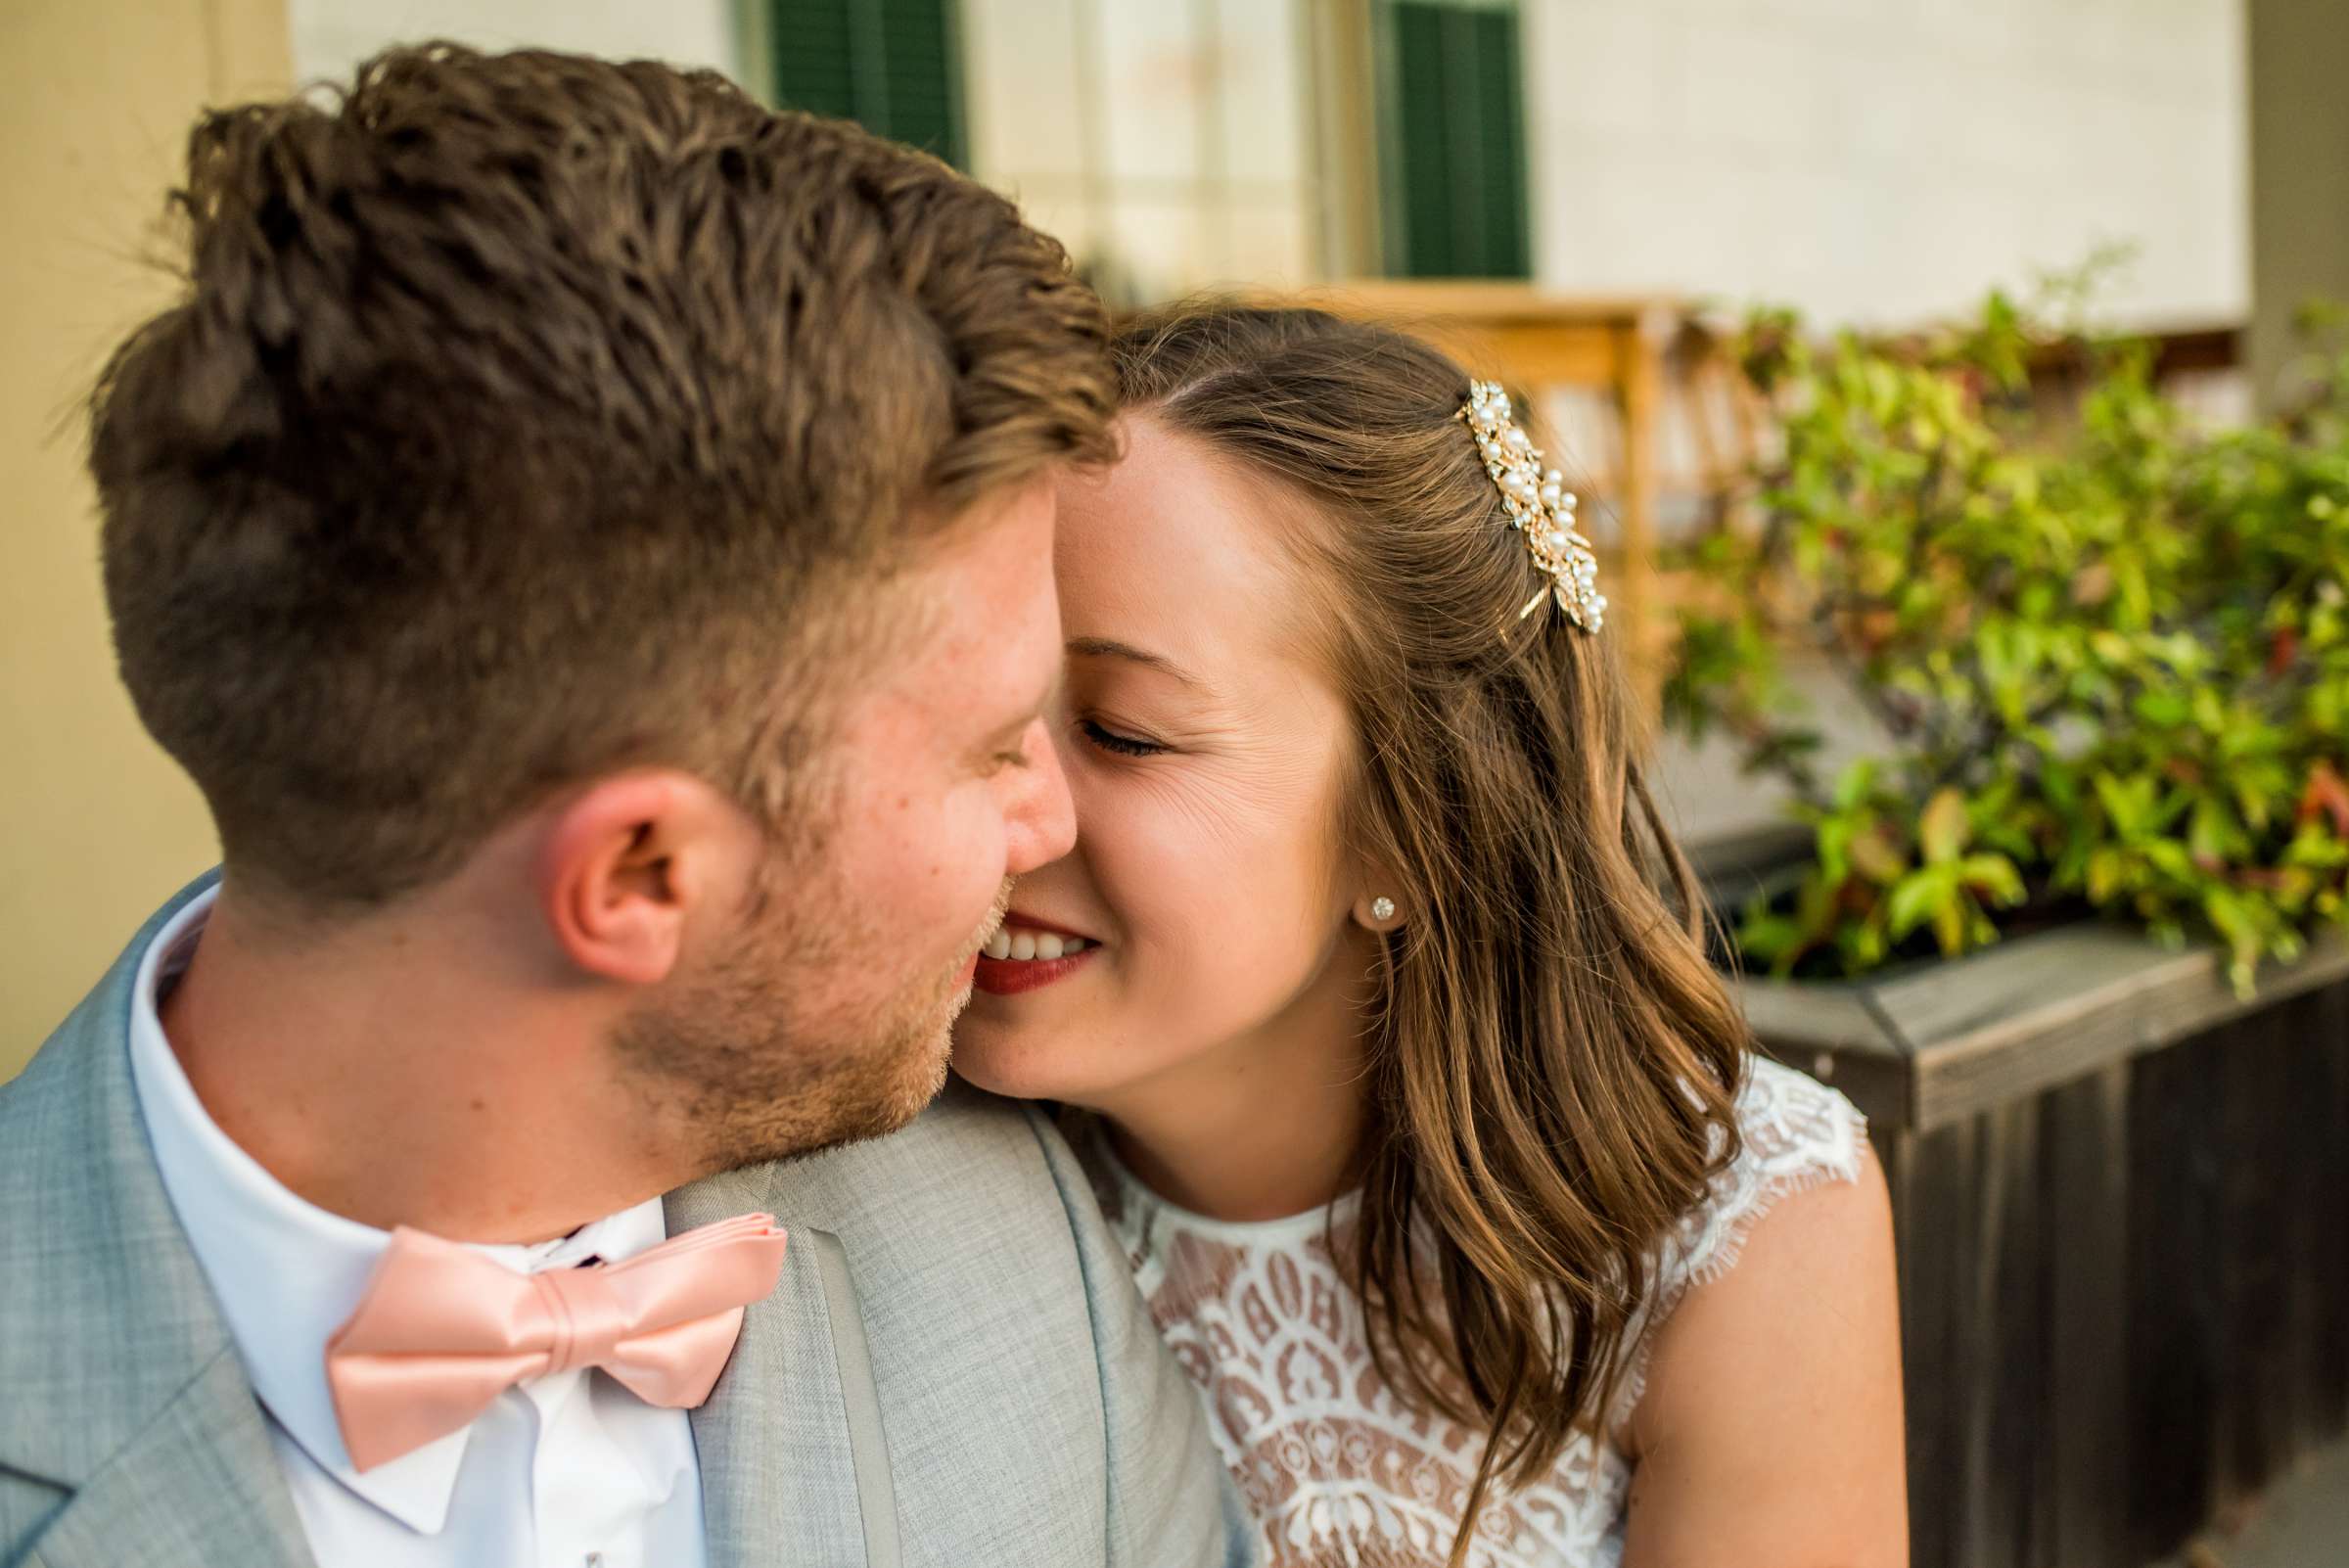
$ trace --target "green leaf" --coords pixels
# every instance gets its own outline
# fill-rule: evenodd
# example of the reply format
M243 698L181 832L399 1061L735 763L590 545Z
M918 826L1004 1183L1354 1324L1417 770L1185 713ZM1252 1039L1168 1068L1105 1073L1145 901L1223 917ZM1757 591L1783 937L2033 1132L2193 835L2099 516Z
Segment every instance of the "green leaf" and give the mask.
M1864 877L1879 886L1888 886L1897 881L1908 869L1908 858L1891 846L1881 829L1871 827L1852 838L1847 848L1852 866Z
M1888 904L1888 926L1891 937L1896 941L1903 939L1952 900L1955 889L1946 872L1938 868L1927 866L1910 874L1894 887Z
M1817 829L1814 852L1819 875L1828 882L1841 883L1848 877L1850 865L1848 852L1856 825L1851 817L1835 816L1822 821Z
M2085 879L2085 890L2092 903L2101 906L2108 904L2125 887L2128 862L2124 853L2116 849L2106 848L2094 851L2088 856Z
M1966 949L1966 911L1954 894L1934 907L1932 922L1937 942L1944 956L1955 956Z
M2241 899L2229 890L2214 888L2204 895L2203 909L2213 927L2227 943L2231 957L2229 974L2238 993L2247 993L2251 988L2253 971L2263 946L2257 921Z
M2204 795L2195 801L2188 842L2194 856L2224 860L2232 857L2247 843L2223 799Z
M1832 801L1838 810L1850 811L1864 802L1872 790L1877 764L1873 759L1862 758L1851 762L1838 777Z
M2186 845L2171 839L2157 838L2146 840L2141 848L2146 858L2156 869L2182 882L2198 881L2198 875Z
M2099 772L2093 777L2094 788L2110 823L2117 835L2124 839L2134 838L2142 832L2151 814L2151 780L2141 778L2125 781L2109 773Z
M1919 841L1927 861L1938 864L1955 860L1963 851L1970 838L1970 822L1963 794L1955 788L1945 787L1937 792L1928 803L1919 823Z
M1742 954L1751 962L1765 966L1773 964L1783 955L1791 953L1800 942L1800 930L1792 920L1781 916L1757 916L1742 921L1736 930L1736 941Z
M2017 868L2007 856L1998 853L1978 853L1966 857L1958 868L1966 886L1982 897L2005 906L2020 904L2026 898L2025 886Z

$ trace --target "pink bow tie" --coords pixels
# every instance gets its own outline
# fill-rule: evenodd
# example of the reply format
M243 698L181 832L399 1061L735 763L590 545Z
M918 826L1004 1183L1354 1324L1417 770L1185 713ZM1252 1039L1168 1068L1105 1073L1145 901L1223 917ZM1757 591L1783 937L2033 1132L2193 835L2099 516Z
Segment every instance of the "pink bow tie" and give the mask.
M665 1407L695 1407L707 1400L735 1344L747 1306L773 1291L787 1241L769 1215L753 1214L695 1228L620 1264L520 1274L466 1247L403 1227L396 1228L353 1315L328 1341L325 1364L339 1421L352 1463L362 1473L467 1425L508 1386L581 1365L600 1367L644 1401Z

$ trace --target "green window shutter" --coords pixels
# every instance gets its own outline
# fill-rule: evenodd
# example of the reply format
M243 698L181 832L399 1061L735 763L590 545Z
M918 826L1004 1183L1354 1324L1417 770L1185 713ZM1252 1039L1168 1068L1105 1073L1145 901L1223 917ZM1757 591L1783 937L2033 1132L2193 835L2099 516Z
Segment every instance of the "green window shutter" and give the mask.
M891 137L932 152L960 168L965 162L962 133L960 66L950 0L882 0L877 7L886 36Z
M961 67L955 0L765 0L766 37L775 102L783 106L854 120L875 132L933 153L956 166L965 166Z
M1531 274L1518 16L1513 7L1441 0L1389 0L1384 32L1390 89L1386 145L1390 149L1388 248L1390 271L1417 277L1524 277Z

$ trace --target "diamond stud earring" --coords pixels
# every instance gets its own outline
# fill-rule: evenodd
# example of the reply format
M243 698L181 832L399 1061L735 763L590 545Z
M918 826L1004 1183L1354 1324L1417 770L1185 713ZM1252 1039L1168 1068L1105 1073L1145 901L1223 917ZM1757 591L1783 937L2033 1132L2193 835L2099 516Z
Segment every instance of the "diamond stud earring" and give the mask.
M1392 899L1383 896L1376 899L1370 907L1374 920L1384 921L1392 918L1396 911L1396 905Z

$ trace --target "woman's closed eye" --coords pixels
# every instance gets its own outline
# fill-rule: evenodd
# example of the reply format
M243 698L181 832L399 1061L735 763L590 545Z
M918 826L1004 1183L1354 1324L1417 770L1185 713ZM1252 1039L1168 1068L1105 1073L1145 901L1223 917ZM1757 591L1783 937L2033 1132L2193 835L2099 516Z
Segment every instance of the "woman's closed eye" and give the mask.
M1111 730L1094 719L1080 720L1079 728L1088 742L1099 749L1118 755L1136 758L1154 756L1166 752L1168 748L1158 743Z

